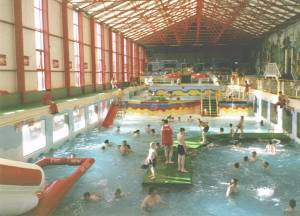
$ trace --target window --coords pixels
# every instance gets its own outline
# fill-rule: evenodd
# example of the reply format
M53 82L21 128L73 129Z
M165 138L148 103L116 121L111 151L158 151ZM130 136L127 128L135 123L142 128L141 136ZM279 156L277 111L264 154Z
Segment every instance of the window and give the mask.
M23 156L26 156L32 153L45 147L46 145L45 125L45 121L43 120L41 121L35 122L27 124L22 126L22 142L23 152Z
M92 124L97 122L98 120L98 105L90 105L88 108L89 124Z
M55 115L53 121L53 142L56 142L63 139L64 138L68 137L69 133L69 118L68 114L64 114L62 115Z
M74 73L75 85L76 87L80 87L81 86L80 79L80 51L79 34L79 18L78 13L77 11L73 11L73 28L74 44L73 42L74 48Z
M85 121L84 108L78 108L80 109L76 109L73 111L74 123L74 131L77 131L81 129L85 128Z
M95 41L96 47L96 74L97 84L103 84L103 72L102 67L103 69L102 63L103 59L102 58L102 34L101 25L98 23L96 23L96 43Z
M34 12L35 32L35 47L36 65L38 90L40 91L45 90L45 65L44 67L45 59L45 51L44 46L43 29L44 31L43 22L43 15L42 0L34 0Z

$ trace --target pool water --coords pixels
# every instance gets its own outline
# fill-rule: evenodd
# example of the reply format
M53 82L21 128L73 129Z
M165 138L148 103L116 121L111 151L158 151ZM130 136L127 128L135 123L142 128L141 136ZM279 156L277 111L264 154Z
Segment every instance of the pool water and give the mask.
M294 146L282 148L279 154L275 156L266 155L263 151L265 145L257 143L250 143L239 149L234 149L230 146L219 146L200 150L198 155L193 159L193 186L185 189L159 189L162 199L166 201L169 205L155 208L150 215L171 215L232 216L253 216L282 215L290 197L299 200L299 191L297 184L300 178L298 170L300 163L299 150ZM73 140L68 142L52 154L56 157L64 157L73 153L80 157L92 157L96 159L95 163L81 179L77 182L61 204L53 214L59 216L67 215L82 216L106 215L113 216L131 216L140 215L140 205L147 192L147 188L143 188L142 183L146 171L139 168L147 155L149 143L153 141L160 141L160 135L154 138L145 133L146 124L150 124L159 134L161 125L161 119L157 117L147 117L136 115L126 115L124 119L116 120L112 128L103 130L94 129L78 136ZM232 169L233 163L241 160L245 155L249 155L253 148L257 150L259 158L269 161L271 168L271 173L262 172L260 162L242 167L240 173L234 173ZM186 128L187 137L199 136L199 129L195 120L192 124L186 121L188 116L181 116L181 122L175 121L172 125L175 135L181 126ZM47 182L66 176L76 168L67 166L45 167ZM236 125L239 119L227 119L215 118L210 120L211 133L218 133L220 127L224 127L227 133L229 123ZM226 199L225 193L228 180L233 177L239 178L239 194L232 199ZM268 125L262 127L252 118L246 118L245 132L266 132L272 130ZM84 202L80 198L85 191L101 194L105 199L100 202ZM130 155L122 157L117 150L117 146L123 140L127 140L134 152ZM113 200L113 193L118 187L129 195L119 200ZM104 151L100 149L100 144L106 139L112 140L114 146ZM141 129L141 136L137 138L132 136L132 130ZM121 134L116 134L116 125L121 125ZM199 116L194 115L194 120Z

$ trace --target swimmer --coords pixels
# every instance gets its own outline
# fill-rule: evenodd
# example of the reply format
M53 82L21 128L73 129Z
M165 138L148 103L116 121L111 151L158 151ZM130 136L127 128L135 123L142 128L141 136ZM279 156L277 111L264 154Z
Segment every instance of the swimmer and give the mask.
M128 145L126 140L124 140L122 144L122 145L119 146L119 150L121 154L122 156L123 154L123 156L128 154L132 152L130 145Z
M119 199L126 196L127 194L123 192L122 192L120 188L119 188L115 191L114 196L114 198L117 199Z
M273 143L271 139L268 144L266 146L266 152L270 153L274 155L276 154L276 147L274 143Z
M230 132L231 137L235 136L234 135L233 123L232 125L232 123L229 124Z
M181 122L181 118L182 117L178 116L178 121Z
M265 171L269 171L270 169L269 163L267 161L263 161L262 164L262 169Z
M83 197L81 199L85 201L99 201L101 200L101 196L93 193L92 195L90 192L85 192L83 195Z
M220 128L220 134L224 134L224 128Z
M141 208L142 212L149 211L150 211L152 210L150 209L159 204L166 204L161 198L156 189L150 186L148 194L144 199L141 205Z
M189 122L193 122L193 120L192 116L189 116L187 120Z
M155 170L157 158L157 150L156 152L157 147L156 143L152 142L150 144L149 152L148 150L148 155L146 160L148 165L149 165L150 171L151 172L150 179L155 179L156 175L155 174Z
M241 163L237 162L235 163L234 164L234 170L239 171L240 169L240 164Z
M235 148L239 148L241 146L241 142L238 140L233 140L233 144Z
M248 164L249 160L248 156L244 156L243 161L245 164Z
M120 133L120 126L118 124L117 128L116 133Z
M112 144L109 140L105 140L104 143L101 144L100 147L103 151L104 150L107 148L112 146Z
M209 127L208 122L205 122L200 119L198 119L199 125L200 129L201 127L202 133L202 142L200 143L205 143L206 141L206 134L209 130Z
M237 193L237 186L238 180L234 178L230 180L229 185L227 188L226 195L226 197L228 197L233 194L236 193Z
M135 130L133 133L134 138L135 137L139 137L140 135L140 130Z
M148 135L151 131L151 126L152 125L148 124L145 131L146 131L146 132Z
M262 119L260 122L260 126L263 127L264 125L264 121Z
M153 136L157 135L156 134L156 133L155 129L151 129L150 135Z
M72 159L76 157L77 156L73 153L69 155L69 158Z
M250 159L251 162L256 162L257 158L257 152L255 151L253 151Z
M290 201L289 199L289 207L284 211L287 213L292 213L296 212L296 200L295 199L291 199Z

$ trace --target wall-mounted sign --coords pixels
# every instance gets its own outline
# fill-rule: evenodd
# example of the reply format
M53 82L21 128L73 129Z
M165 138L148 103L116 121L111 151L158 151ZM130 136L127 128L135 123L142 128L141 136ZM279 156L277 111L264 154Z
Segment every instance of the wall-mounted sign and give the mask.
M84 62L84 69L88 69L88 63L86 62Z
M6 59L6 55L2 54L0 54L0 66L6 66L7 64Z
M29 61L29 56L25 56L23 57L24 65L25 66L29 66L30 62Z
M59 68L59 60L55 59L52 60L53 68Z

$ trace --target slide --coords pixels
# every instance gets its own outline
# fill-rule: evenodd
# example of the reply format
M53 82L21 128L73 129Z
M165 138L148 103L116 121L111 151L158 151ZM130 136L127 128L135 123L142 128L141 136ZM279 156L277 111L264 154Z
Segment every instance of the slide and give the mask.
M94 158L44 158L35 164L26 163L4 159L0 158L0 198L1 202L0 207L0 216L15 215L23 214L30 211L32 216L48 216L53 212L79 178L91 167L94 162ZM62 179L59 179L50 184L45 186L45 176L42 168L51 165L61 165L78 166L78 168L70 175Z
M111 104L111 105L107 114L103 122L102 121L102 126L104 127L108 127L112 125L115 118L117 114L118 110L118 106L114 104Z

